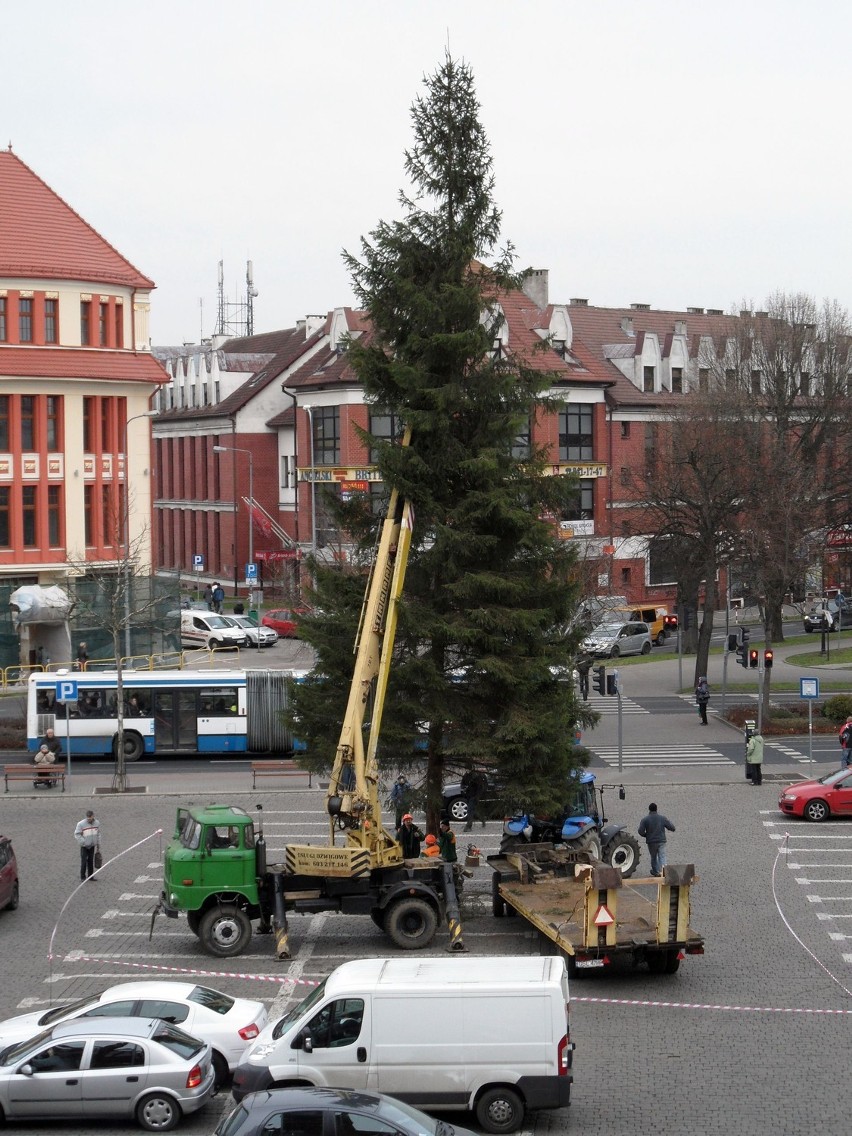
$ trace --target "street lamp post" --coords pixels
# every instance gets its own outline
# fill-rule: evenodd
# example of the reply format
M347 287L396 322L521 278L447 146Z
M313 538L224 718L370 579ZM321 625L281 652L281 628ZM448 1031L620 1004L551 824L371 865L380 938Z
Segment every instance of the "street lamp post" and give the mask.
M128 440L128 427L132 421L150 418L157 414L157 410L149 410L128 418L124 424L122 440L122 450L124 457L124 505L123 528L124 554L124 574L125 578L124 595L125 656L129 657L131 649L130 634L130 496L129 469Z
M304 405L303 408L309 416L309 437L310 445L309 456L311 471L310 491L311 503L311 550L312 558L316 560L317 544L316 513L316 472L314 468L315 459L314 442L313 405Z
M249 494L248 517L248 562L254 565L253 542L253 516L252 511L254 503L253 490L253 455L250 449L233 446L213 446L213 453L237 452L247 454L249 461ZM235 550L236 548L236 532L235 534Z

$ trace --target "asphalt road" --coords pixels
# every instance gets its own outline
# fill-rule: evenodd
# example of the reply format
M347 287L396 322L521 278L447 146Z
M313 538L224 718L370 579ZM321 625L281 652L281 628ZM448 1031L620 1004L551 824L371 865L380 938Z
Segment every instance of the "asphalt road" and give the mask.
M694 889L692 923L707 937L707 955L685 959L677 976L653 976L645 971L592 975L572 982L572 1032L576 1043L574 1103L569 1111L533 1117L529 1131L590 1136L682 1135L729 1136L732 1130L758 1136L798 1136L818 1122L821 1132L840 1133L848 1126L844 1092L852 995L852 913L852 821L815 826L780 818L775 785L671 783L653 785L656 800L677 827L668 849L671 862L695 862L701 879ZM274 1014L346 958L396 953L369 919L322 914L291 920L291 961L275 961L270 939L256 936L247 955L223 962L204 955L183 922L159 921L149 942L149 913L161 885L161 829L171 832L176 804L222 798L252 809L262 794L234 793L232 771L205 766L190 776L162 777L175 795L161 796L151 775L145 797L96 798L108 863L101 882L76 891L79 859L71 833L90 797L43 793L0 798L0 830L13 836L21 866L22 900L19 910L0 914L4 967L0 1013L5 1016L83 994L135 975L194 972L202 982L269 1002ZM509 956L539 953L537 937L518 919L495 920L490 912L488 868L481 867L466 888L462 909L465 946L474 953ZM326 828L321 790L265 790L266 834L275 857L287 840L323 840ZM615 817L635 828L647 805L648 784L638 770ZM189 1136L212 1131L227 1102L218 1097L179 1128ZM485 853L498 847L499 823L471 834ZM32 1135L83 1131L77 1123L25 1126ZM106 1136L133 1130L133 1126L104 1123L84 1128ZM447 938L441 933L429 953L443 951Z

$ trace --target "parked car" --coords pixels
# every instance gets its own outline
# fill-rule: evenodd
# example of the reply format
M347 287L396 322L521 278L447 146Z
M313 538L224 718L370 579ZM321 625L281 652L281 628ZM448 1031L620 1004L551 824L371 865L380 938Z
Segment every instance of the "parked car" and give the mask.
M62 1023L103 1018L157 1018L179 1027L210 1045L217 1083L223 1083L238 1063L247 1044L256 1038L267 1022L267 1009L260 1001L232 997L216 990L188 982L153 980L115 984L99 994L80 999L73 1003L12 1017L0 1023L0 1047L22 1041L49 1027Z
M0 835L0 909L15 910L19 903L19 882L17 862L11 839Z
M303 1087L260 1091L248 1095L218 1124L213 1136L258 1136L262 1134L299 1132L307 1136L339 1136L345 1134L373 1136L445 1136L449 1133L459 1136L474 1136L469 1130L433 1118L396 1098L373 1092L324 1088ZM298 1124L295 1115L291 1120L287 1114L298 1114Z
M244 629L237 625L234 617L208 612L190 610L180 611L180 642L183 647L194 647L207 649L238 648L246 646L246 635Z
M803 618L804 630L808 633L822 630L824 614L828 617L828 631L834 632L847 627L852 627L852 604L831 600L826 603L815 603Z
M257 624L253 619L243 615L234 615L229 617L235 624L244 630L246 637L246 646L258 648L272 646L278 641L279 635L272 627Z
M481 773L484 779L484 788L477 801L477 819L502 819L505 812L500 794L500 787L492 771L477 765L477 772ZM466 791L460 779L444 783L442 787L442 811L454 822L467 822L469 807Z
M275 630L280 637L291 638L298 638L298 621L301 616L308 614L309 609L305 607L298 607L290 609L286 608L268 610L262 618L262 624Z
M582 649L593 656L616 658L627 655L645 655L651 652L651 638L648 626L645 622L632 622L626 623L619 621L601 624L583 640Z
M62 1023L0 1050L0 1121L35 1120L97 1120L109 1117L133 1119L149 1131L167 1131L176 1126L183 1114L199 1110L213 1091L215 1078L210 1046L160 1019L132 1018L104 1018Z
M637 622L645 622L648 626L652 642L660 646L665 642L667 635L677 630L677 616L670 616L665 606L645 605L609 613L609 620L622 619Z
M779 807L783 813L804 818L813 821L824 821L830 816L852 815L852 769L840 769L817 779L792 784L782 790L779 800Z

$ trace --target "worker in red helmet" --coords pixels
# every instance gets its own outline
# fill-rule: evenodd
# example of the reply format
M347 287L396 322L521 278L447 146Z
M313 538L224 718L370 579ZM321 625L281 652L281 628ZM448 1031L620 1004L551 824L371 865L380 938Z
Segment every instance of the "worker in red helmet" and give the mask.
M425 846L422 854L426 857L440 857L440 850L437 838L434 834L428 833L425 838Z
M421 851L421 843L424 839L424 835L420 829L414 825L411 813L405 813L402 818L402 823L398 829L396 835L397 840L401 845L404 859L418 859Z

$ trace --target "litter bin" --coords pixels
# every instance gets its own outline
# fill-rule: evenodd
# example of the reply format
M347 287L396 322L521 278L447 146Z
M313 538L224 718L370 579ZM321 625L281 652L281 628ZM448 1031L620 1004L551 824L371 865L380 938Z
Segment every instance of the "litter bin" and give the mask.
M253 608L249 610L249 616L255 623L259 622L258 617L258 610Z

